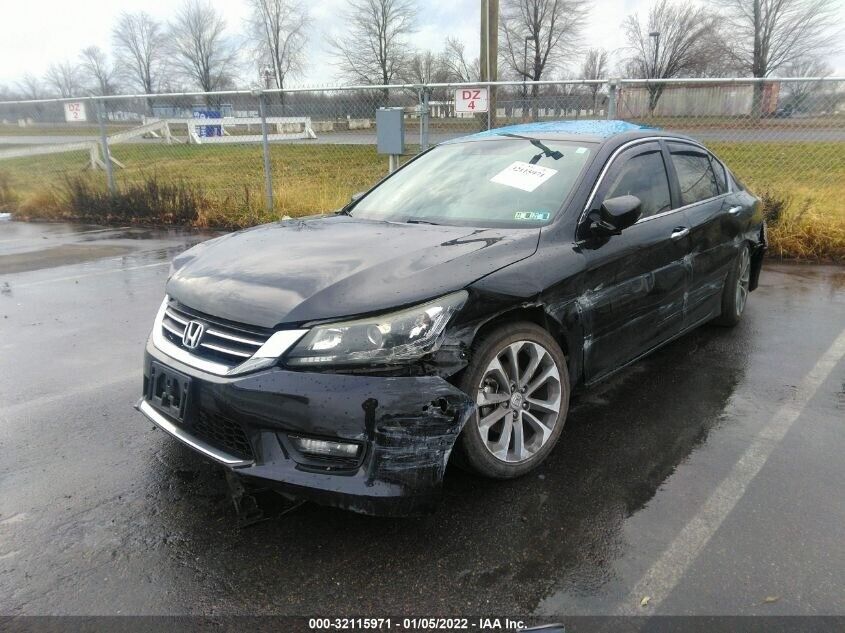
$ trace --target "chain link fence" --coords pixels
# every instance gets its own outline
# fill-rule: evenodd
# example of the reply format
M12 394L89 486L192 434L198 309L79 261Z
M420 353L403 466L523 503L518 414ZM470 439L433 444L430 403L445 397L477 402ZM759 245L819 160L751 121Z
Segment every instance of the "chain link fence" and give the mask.
M828 229L845 231L845 213L839 203L845 191L845 78L630 80L376 86L95 97L0 103L0 209L31 217L186 223L202 226L243 226L282 217L330 211L343 205L353 193L369 187L388 172L389 157L377 154L375 113L379 107L402 107L405 124L405 160L433 144L493 127L526 122L566 119L624 119L686 134L708 145L757 193L771 199L773 213L814 214L830 221ZM456 112L455 90L489 87L492 107L488 113Z

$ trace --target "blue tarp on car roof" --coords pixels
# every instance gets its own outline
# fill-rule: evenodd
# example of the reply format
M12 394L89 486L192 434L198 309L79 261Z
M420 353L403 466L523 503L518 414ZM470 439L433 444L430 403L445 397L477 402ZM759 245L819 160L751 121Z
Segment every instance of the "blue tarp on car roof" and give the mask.
M492 129L455 140L461 140L469 138L478 138L510 134L534 135L543 133L580 135L607 138L619 134L632 131L658 129L651 126L642 125L620 120L560 120L521 124Z

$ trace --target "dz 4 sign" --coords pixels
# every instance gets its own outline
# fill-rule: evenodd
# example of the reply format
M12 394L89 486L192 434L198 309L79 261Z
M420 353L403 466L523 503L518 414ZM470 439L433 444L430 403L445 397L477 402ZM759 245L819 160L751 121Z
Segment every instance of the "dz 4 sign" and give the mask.
M484 113L488 111L488 88L462 88L456 90L455 97L455 109L456 113Z

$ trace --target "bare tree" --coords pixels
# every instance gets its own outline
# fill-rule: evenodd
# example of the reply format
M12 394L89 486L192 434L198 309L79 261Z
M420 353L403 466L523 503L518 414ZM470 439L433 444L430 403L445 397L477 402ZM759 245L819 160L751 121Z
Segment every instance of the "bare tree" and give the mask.
M40 78L30 73L25 73L16 84L17 98L29 100L37 100L42 99L48 96L44 83ZM17 116L20 118L28 118L34 116L35 119L40 119L43 114L43 106L40 104L35 104L32 108L32 112L19 112Z
M838 18L839 4L837 0L718 0L725 10L732 35L729 51L737 62L754 77L763 78L790 64L836 49L842 34ZM762 85L757 83L754 92L753 113L759 117L762 113Z
M590 48L587 52L581 70L581 78L587 80L602 80L607 78L608 68L608 54L605 49L597 48ZM591 84L588 86L592 99L592 105L594 112L597 108L597 93L600 88L600 84Z
M117 90L116 70L110 63L104 51L96 46L91 46L82 50L80 54L81 72L83 79L89 86L92 91L100 95L108 95L115 94Z
M285 81L288 76L301 71L304 61L305 46L307 42L307 31L310 21L306 6L297 0L247 0L252 11L248 21L249 34L256 46L257 57L262 68L269 67L274 87L281 89L285 87ZM280 103L284 104L284 93L279 94Z
M8 86L4 84L0 84L0 100L14 100L15 96L14 92Z
M447 72L444 68L442 62L442 57L429 50L424 51L419 51L411 55L404 67L400 78L407 83L421 84L432 83L439 83L447 81Z
M839 2L835 0L718 0L724 8L733 34L731 52L752 76L761 78L768 76L784 66L814 57L821 53L828 54L837 47L842 32L838 25Z
M444 63L444 55L435 53L429 50L416 52L412 55L404 66L401 78L404 82L416 84L445 83L451 81L450 73ZM430 98L436 101L447 101L449 90L442 88L430 91Z
M160 93L182 93L190 91L193 87L186 82L184 77L171 73L165 73L162 76L158 85Z
M231 74L236 57L236 49L225 33L226 23L221 14L217 12L208 0L185 0L170 27L170 41L175 68L203 91L210 92L231 84Z
M122 13L112 33L118 72L145 94L151 94L157 91L165 53L166 38L163 25L144 12Z
M45 91L42 81L37 77L27 72L17 83L17 87L23 99L34 100L45 98Z
M781 90L784 94L786 107L791 111L807 111L818 110L819 103L814 103L820 95L824 85L824 83L818 79L830 76L833 72L830 66L823 60L813 57L797 60L783 67L781 73L784 77L795 78L807 78L807 81L782 82Z
M350 0L344 21L346 34L338 38L329 38L329 44L333 49L337 64L343 74L350 80L365 83L387 85L401 75L408 60L406 36L413 32L416 6L413 0ZM387 89L383 94L383 104L387 101Z
M562 68L577 48L578 40L587 18L590 5L589 0L503 0L500 18L500 41L502 45L500 50L503 66L512 73L527 80L538 81L548 72ZM538 112L538 88L535 84L532 88L533 115L536 119Z
M79 69L69 62L59 62L61 63L52 64L48 69L44 79L46 84L53 89L63 98L79 96L82 91Z
M711 49L709 42L716 34L716 16L706 8L684 3L675 4L665 0L659 0L649 8L647 20L643 23L637 14L629 15L623 23L629 49L628 67L630 73L640 77L664 79L682 76L696 76L708 63L708 54ZM649 94L649 111L653 113L664 88L664 84L649 84L648 88Z
M745 70L729 52L730 41L732 36L720 21L717 14L713 32L707 37L702 39L698 46L698 51L696 63L688 74L700 77L737 77L745 75Z
M478 57L470 61L467 57L464 43L457 38L451 37L447 37L445 43L444 50L441 56L443 68L447 71L449 81L464 82L469 82L478 81L480 76L480 67Z

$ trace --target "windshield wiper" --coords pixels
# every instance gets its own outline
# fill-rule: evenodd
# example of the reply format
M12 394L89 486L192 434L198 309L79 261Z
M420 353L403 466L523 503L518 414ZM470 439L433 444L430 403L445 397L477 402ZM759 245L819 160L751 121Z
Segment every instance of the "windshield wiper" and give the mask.
M405 221L405 223L410 224L423 224L439 226L441 224L436 222L426 220L416 219L409 219Z
M558 161L563 155L560 151L552 150L540 141L536 139L529 139L529 142L536 147L541 150L541 153L534 156L529 162L529 164L534 165L538 163L544 155Z
M505 133L503 136L527 140L533 145L542 151L542 153L534 156L529 162L529 164L536 164L544 156L546 156L558 160L564 156L562 152L555 150L553 150L540 141L540 140L524 136L510 133Z

